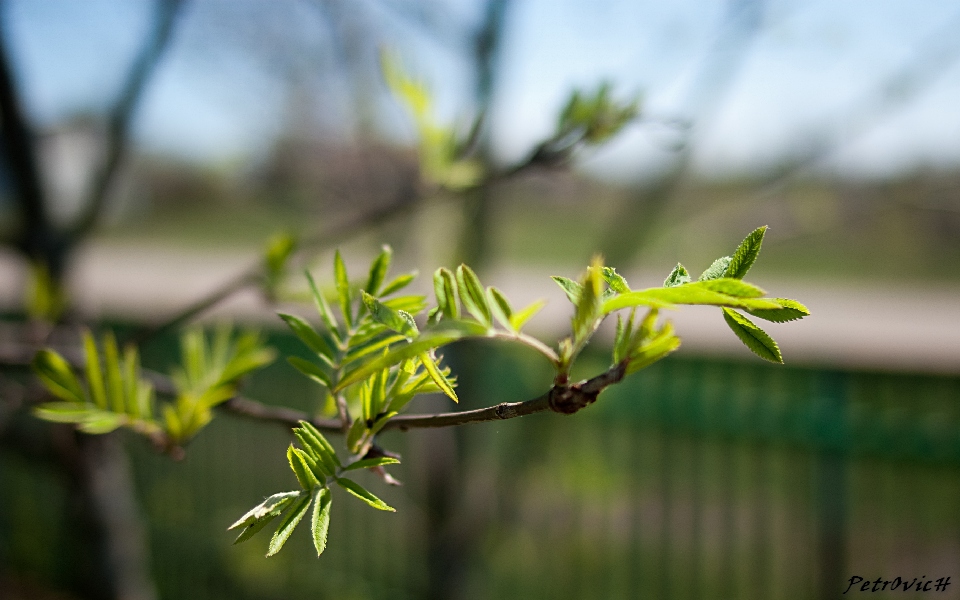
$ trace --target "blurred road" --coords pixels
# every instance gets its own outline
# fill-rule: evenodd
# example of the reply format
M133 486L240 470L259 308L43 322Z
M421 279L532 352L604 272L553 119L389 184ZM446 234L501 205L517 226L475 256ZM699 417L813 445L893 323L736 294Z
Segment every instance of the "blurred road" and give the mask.
M776 324L763 322L763 327L778 341L788 364L960 374L960 288L875 284L857 285L789 280L773 281L753 281L780 296L798 299L809 307L813 315L799 322ZM79 255L70 282L71 293L82 314L156 321L212 290L256 261L256 255L233 252L203 253L159 247L93 245ZM539 298L548 299L548 306L527 328L548 337L562 335L571 313L568 301L547 276L558 273L526 267L494 271L484 277L484 283L498 285L517 307ZM716 307L685 307L677 312L667 311L684 343L679 352L707 355L751 356L725 325ZM210 320L225 315L281 326L273 311L253 291L239 294L205 316ZM0 253L0 311L18 306L25 271L17 256ZM633 288L661 285L663 274L628 273ZM367 267L357 264L352 273L364 273ZM420 292L426 292L427 278L420 281Z

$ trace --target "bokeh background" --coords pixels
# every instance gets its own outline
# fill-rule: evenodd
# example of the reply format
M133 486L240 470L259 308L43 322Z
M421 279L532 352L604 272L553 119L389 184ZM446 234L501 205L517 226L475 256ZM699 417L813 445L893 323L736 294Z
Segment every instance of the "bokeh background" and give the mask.
M120 133L124 143L98 217L60 258L73 317L125 327L160 321L257 262L266 239L279 230L334 239L356 274L388 242L400 268L432 269L467 262L519 303L543 297L551 304L529 327L546 339L558 339L568 328L566 300L548 275L576 276L599 252L637 287L658 285L678 260L697 273L759 225L771 226L750 281L810 306L811 318L768 329L781 343L787 367L762 364L729 333L714 310L692 308L675 315L682 350L603 395L597 405L569 419L549 414L446 431L390 433L384 444L403 453L399 489L363 480L400 512L387 515L337 502L328 552L316 560L302 531L279 556L264 560L264 539L233 547L225 527L257 500L292 484L282 453L290 437L282 429L221 416L177 464L134 437L118 436L120 485L132 489L143 552L125 598L706 598L835 598L851 578L953 578L942 598L960 598L960 62L960 4L938 1L697 0L676 2L553 0L87 0L4 0L0 5L0 41L35 152L52 223L66 226L83 218ZM8 365L11 380L0 391L0 598L98 598L71 502L72 483L57 466L36 458L14 430L50 437L14 400L24 372ZM581 149L565 168L535 169L472 194L419 194L415 125L384 84L379 59L386 49L433 92L436 118L466 131L483 114L475 152L492 169L515 164L551 135L570 92L609 83L617 100L640 99L640 116L606 145ZM0 326L0 350L20 349L32 269L15 234L29 220L19 201L16 154L5 144L0 161ZM539 395L550 382L543 364L510 349L480 344L451 353L464 410ZM280 360L250 381L243 393L266 403L318 411L319 390ZM282 352L306 354L258 294L240 294L203 315L208 322L227 317L265 330ZM176 359L175 338L166 335L144 348L146 364L159 369ZM307 263L317 277L330 278L330 244ZM606 358L601 341L586 360L602 369ZM413 410L450 410L442 399L427 400Z

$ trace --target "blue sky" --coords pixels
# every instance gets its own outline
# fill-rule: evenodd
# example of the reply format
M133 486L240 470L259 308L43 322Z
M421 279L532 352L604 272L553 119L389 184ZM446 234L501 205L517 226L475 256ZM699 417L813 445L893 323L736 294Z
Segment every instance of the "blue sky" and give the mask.
M625 96L641 93L647 115L665 118L700 116L693 131L694 164L701 172L720 175L748 173L770 167L824 137L842 142L821 168L876 176L928 166L950 168L960 162L960 61L946 60L933 79L902 104L871 117L878 84L930 47L956 55L960 37L960 3L931 0L883 1L769 0L763 4L761 24L717 96L699 100L693 92L718 61L712 55L729 3L716 0L637 1L517 0L508 18L503 64L492 122L495 145L505 160L519 155L550 131L558 109L573 86L589 87L606 78ZM329 33L308 0L192 0L167 61L152 84L135 130L141 147L212 161L244 161L261 154L281 127L289 89L277 73L269 50L300 52L298 69L330 69L332 51ZM4 6L5 23L31 111L41 124L51 124L74 113L104 108L147 25L152 4L144 0L15 0ZM440 111L446 118L464 118L469 111L465 62L442 43L426 39L398 20L388 4L401 0L355 0L346 4L368 23L368 40L398 48L407 62L435 87ZM669 158L673 132L651 123L634 126L609 147L586 159L586 169L626 180L651 172ZM471 0L434 0L453 23L468 22L478 14ZM318 93L318 114L325 104L343 106L345 92L334 84ZM387 129L402 137L410 131L400 111L386 111ZM273 11L263 22L244 22L243 5ZM264 50L245 52L241 49L262 34Z

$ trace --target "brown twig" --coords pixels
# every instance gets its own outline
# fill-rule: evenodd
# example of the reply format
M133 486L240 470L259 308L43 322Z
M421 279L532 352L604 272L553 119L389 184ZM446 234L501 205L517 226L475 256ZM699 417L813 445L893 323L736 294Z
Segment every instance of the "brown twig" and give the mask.
M383 430L396 429L403 431L411 429L448 427L516 418L540 412L550 411L565 414L572 414L593 403L603 389L622 380L625 374L625 366L622 362L588 381L570 386L555 386L540 396L523 402L503 403L477 410L421 415L399 415L389 420ZM237 397L222 404L223 409L239 415L267 422L273 422L294 427L301 421L308 421L319 429L332 432L342 432L341 420L312 417L302 412L287 408L267 406L246 398Z

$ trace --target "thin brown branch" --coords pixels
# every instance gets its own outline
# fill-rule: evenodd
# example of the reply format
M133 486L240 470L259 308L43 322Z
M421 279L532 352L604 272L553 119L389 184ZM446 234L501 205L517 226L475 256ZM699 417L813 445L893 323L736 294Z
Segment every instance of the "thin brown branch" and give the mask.
M169 44L177 17L183 4L184 0L157 0L153 31L147 38L131 68L120 94L110 112L107 136L107 150L102 164L95 175L85 199L83 210L70 230L69 236L73 241L81 237L93 228L101 216L120 165L125 157L129 139L129 129L134 116L141 103L147 85L154 74Z
M343 430L340 419L331 419L316 417L311 417L305 413L293 409L265 405L256 401L241 397L235 397L223 403L219 407L231 413L260 421L280 424L295 427L302 421L308 421L320 430L332 432L343 433Z
M262 266L258 263L227 282L159 324L141 329L132 334L130 342L138 346L169 330L174 329L186 323L237 293L260 281L262 277Z
M621 381L625 374L625 366L622 362L588 381L570 386L554 386L547 392L535 398L523 402L503 403L477 410L419 415L401 415L394 417L384 426L384 430L397 429L403 431L421 428L437 428L511 419L548 411L564 414L572 414L592 404L603 389ZM313 417L296 410L279 407L270 407L245 398L234 398L220 405L223 409L245 417L296 427L300 421L309 421L319 429L331 432L343 432L340 420Z

